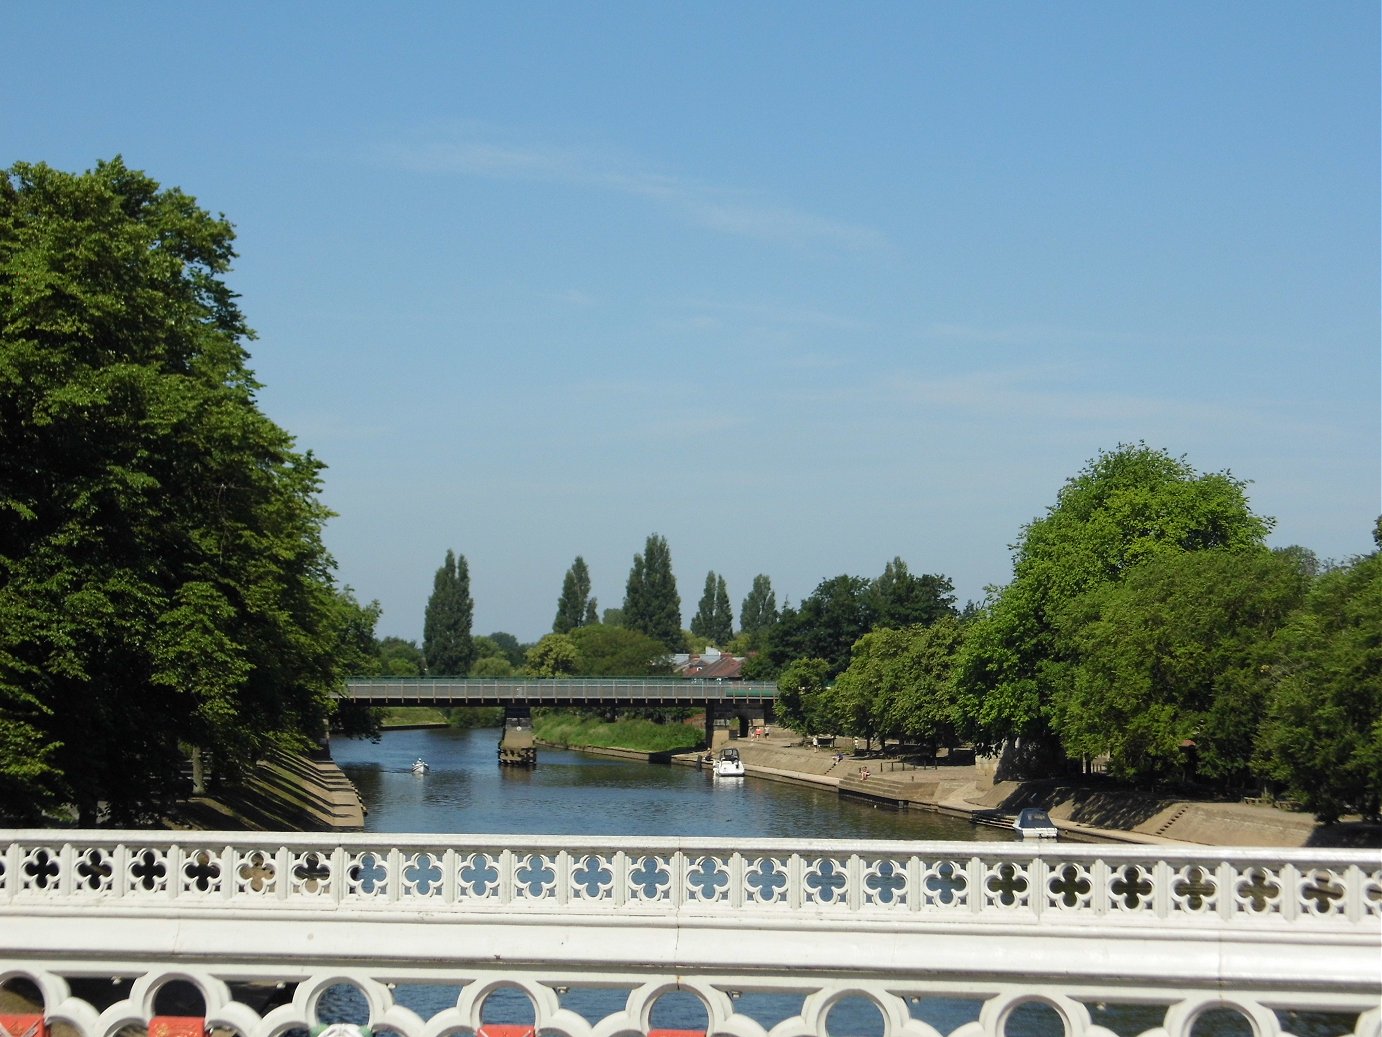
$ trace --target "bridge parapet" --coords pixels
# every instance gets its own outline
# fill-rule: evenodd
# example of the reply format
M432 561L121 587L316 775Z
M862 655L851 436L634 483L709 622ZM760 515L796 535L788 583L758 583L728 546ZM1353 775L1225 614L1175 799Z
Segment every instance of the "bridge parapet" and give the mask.
M341 980L364 993L373 1021L408 1037L478 1029L488 993L505 986L527 994L539 1029L575 1037L608 1037L647 1030L652 1003L669 989L690 990L703 1002L713 1032L768 1037L764 1027L736 1013L731 992L787 992L800 1000L791 1033L823 1034L830 1005L851 994L876 1003L890 1036L938 1037L907 1014L914 999L968 997L982 1004L978 1020L959 1037L997 1036L1016 1007L1033 998L1052 1007L1072 1037L1091 1031L1090 1003L1161 1003L1167 1037L1185 1037L1210 1005L1235 1005L1258 1037L1282 1033L1278 1010L1334 1011L1351 1016L1355 1034L1377 1037L1382 868L1375 853L962 843L343 835L41 831L0 832L0 977L26 977L44 992L50 1013L102 1037L147 1008L160 984L179 977L201 988L210 1018L247 1037L268 1037L315 1023L319 991ZM68 980L93 974L134 978L130 998L102 1010L67 993ZM425 1018L396 1002L390 986L430 982L462 987L452 1006ZM561 992L585 986L624 990L623 1008L594 1024L563 1007ZM236 998L234 984L288 984L299 996L262 1014Z
M745 706L771 705L777 693L773 682L729 681L665 678L556 678L552 679L496 678L354 678L347 681L346 695L355 701L375 705L502 705L520 701L536 706L572 706L663 705L697 707L709 702Z

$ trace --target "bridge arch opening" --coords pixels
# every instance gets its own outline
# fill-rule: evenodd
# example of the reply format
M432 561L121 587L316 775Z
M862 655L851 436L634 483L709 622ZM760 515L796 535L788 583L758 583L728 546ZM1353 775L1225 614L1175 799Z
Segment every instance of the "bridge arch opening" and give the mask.
M45 1009L45 998L37 982L25 973L13 972L0 975L0 1015L17 1015L42 1014Z
M1066 1037L1075 1037L1064 1013L1059 1010L1055 1004L1043 998L1026 998L1010 1007L1005 1014L1002 1024L1003 1037L1049 1037L1062 1034Z
M187 979L173 978L159 985L154 992L152 1000L152 1015L157 1016L186 1017L205 1017L207 1009L206 999L202 990L195 984Z
M1194 1014L1188 1033L1190 1037L1267 1037L1251 1018L1236 1006L1224 1004L1206 1008Z
M649 1015L650 1030L671 1034L705 1034L709 1028L709 1009L703 1000L692 991L672 989L658 994L651 1004Z
M309 1016L314 1019L317 1026L327 1026L335 1024L350 1024L361 1026L369 1024L371 1015L369 999L361 987L347 980L337 980L319 991L313 999Z
M503 1037L512 1028L532 1031L536 1024L536 1008L531 995L518 984L508 983L498 983L481 995L479 1009L481 1028L491 1037Z
M885 1014L880 1006L872 997L859 993L852 993L837 999L827 1008L825 1032L832 1034L888 1034L884 1022Z

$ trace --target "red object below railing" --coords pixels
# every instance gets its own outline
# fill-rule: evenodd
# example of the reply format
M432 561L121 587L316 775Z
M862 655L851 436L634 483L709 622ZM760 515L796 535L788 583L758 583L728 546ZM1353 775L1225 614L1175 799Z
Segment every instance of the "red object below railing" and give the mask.
M148 1029L148 1037L205 1037L207 1030L205 1019L201 1017L179 1016L154 1016L150 1021Z
M0 1037L48 1037L48 1028L44 1016L40 1014L0 1014Z

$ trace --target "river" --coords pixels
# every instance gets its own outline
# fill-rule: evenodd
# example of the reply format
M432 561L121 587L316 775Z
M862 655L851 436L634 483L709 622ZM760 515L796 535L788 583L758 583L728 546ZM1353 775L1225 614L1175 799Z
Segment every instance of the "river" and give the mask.
M333 757L358 788L368 809L365 830L386 833L471 833L691 837L791 837L1011 841L1012 835L1002 830L975 827L960 819L919 811L901 813L838 797L833 789L761 780L713 781L697 768L640 762L540 747L536 769L500 768L496 761L498 730L436 728L388 732L379 743L339 739L332 742ZM420 757L432 767L424 777L412 774L410 765Z

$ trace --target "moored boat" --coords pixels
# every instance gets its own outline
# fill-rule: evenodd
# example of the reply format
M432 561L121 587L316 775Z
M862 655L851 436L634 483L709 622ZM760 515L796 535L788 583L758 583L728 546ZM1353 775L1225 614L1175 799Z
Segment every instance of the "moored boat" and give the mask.
M1039 808L1023 808L1012 823L1012 827L1025 839L1030 838L1049 838L1054 839L1058 837L1059 831L1045 809Z
M742 777L745 773L745 768L737 748L728 747L721 750L714 766L714 772L717 777Z

